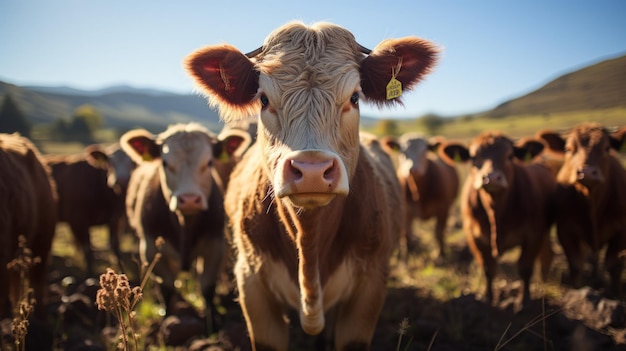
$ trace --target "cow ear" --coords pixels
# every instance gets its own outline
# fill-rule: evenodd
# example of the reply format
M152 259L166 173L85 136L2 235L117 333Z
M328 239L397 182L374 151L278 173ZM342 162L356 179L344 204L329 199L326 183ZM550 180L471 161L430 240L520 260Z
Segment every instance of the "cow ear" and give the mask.
M85 148L85 157L87 162L91 165L96 168L105 169L105 170L109 168L109 158L105 151L98 145L91 145Z
M437 60L439 49L432 43L426 40L415 37L407 37L398 39L389 39L382 42L361 62L361 87L366 99L381 106L396 103L401 103L401 97L402 92L411 90L424 76L430 72ZM400 82L398 86L395 81Z
M390 136L385 136L380 139L380 143L384 150L388 152L389 153L396 153L401 151L401 147L396 137Z
M612 148L618 151L623 151L625 150L621 150L626 143L626 127L622 127L616 131L611 134L610 135L610 143Z
M445 141L445 137L441 136L434 136L428 139L428 149L432 152L437 153L437 152L439 148Z
M142 162L148 162L160 157L161 156L160 147L157 143L154 136L146 130L141 129L137 130L132 130L124 134L120 139L120 145L125 153L136 163L139 164Z
M469 150L464 146L458 143L452 142L441 144L438 150L438 156L446 162L450 164L465 162L467 162L470 158Z
M252 61L233 46L228 45L206 46L194 52L187 56L184 61L184 66L188 73L193 79L200 91L208 97L210 105L219 107L222 118L227 121L234 120L258 113L261 107L260 103L256 97L258 89L258 73L255 69Z
M536 137L539 139L544 141L550 151L561 153L565 152L565 140L561 137L559 133L553 131L547 130L542 130L537 133Z
M538 155L543 151L545 146L541 141L533 139L528 138L522 140L516 145L514 147L514 154L517 159L524 161L530 161Z
M227 162L233 158L240 158L249 147L251 143L251 137L247 132L234 129L230 129L225 135L219 134L218 141L214 146L214 157L223 162Z

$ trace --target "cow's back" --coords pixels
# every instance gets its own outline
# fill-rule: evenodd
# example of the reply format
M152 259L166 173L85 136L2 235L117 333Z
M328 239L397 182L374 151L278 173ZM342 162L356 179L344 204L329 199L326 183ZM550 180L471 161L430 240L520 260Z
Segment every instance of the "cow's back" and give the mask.
M7 263L14 258L17 248L19 234L26 238L26 246L32 250L33 257L40 257L42 261L31 268L30 277L30 284L34 289L38 307L43 305L45 292L47 260L51 247L57 218L56 211L56 192L47 167L41 160L38 150L28 140L17 135L0 134L0 229L2 239L0 251L0 281L5 282L5 286L18 288L19 284L19 273L7 271ZM6 310L8 294L14 304L17 298L16 290L4 288L0 294L0 313L4 315L10 312ZM38 311L40 315L43 310L39 307Z

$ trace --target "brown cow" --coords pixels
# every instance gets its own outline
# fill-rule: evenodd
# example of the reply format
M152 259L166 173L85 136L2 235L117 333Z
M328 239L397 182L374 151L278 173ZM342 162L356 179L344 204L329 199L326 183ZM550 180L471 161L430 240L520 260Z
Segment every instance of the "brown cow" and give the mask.
M524 283L522 302L527 302L530 298L529 288L535 260L541 253L543 278L547 277L552 257L549 238L550 228L554 221L554 194L556 186L555 181L550 172L544 165L537 163L524 164L519 161L535 157L543 148L543 144L539 140L529 139L522 145L515 145L511 139L498 132L484 132L470 143L469 148L455 143L447 143L440 147L440 156L463 161L471 160L472 164L461 193L461 208L464 228L470 248L477 262L483 267L486 277L486 297L489 302L494 302L493 282L497 268L497 259L500 254L517 246L521 246L521 252L518 263L519 274Z
M3 286L0 290L0 318L11 315L21 297L19 290L22 285L19 272L7 269L7 265L14 257L18 248L18 236L25 236L26 246L32 251L32 257L39 257L41 261L33 266L30 270L28 278L36 300L36 314L40 317L44 317L45 308L44 299L47 288L47 262L51 248L57 218L56 195L52 178L36 147L26 138L15 134L0 134L0 280Z
M436 59L437 51L431 43L415 37L386 40L371 52L357 44L352 34L339 26L323 23L306 26L299 22L292 22L272 32L258 50L246 55L230 45L209 46L196 51L186 59L187 70L212 104L219 106L221 115L228 122L260 111L257 140L234 170L226 195L225 204L232 228L238 257L235 269L241 306L243 310L253 349L287 350L289 326L283 316L288 308L299 312L301 328L308 334L315 335L325 328L325 312L334 307L336 321L334 331L336 350L368 349L386 294L389 258L402 227L402 201L398 181L393 174L390 161L376 140L360 146L359 138L359 100L365 99L381 105L396 102L403 89L409 89L427 73Z
M174 282L180 270L189 271L195 258L202 258L204 265L200 279L202 294L211 317L212 327L216 326L216 311L212 305L217 277L222 265L222 259L225 248L224 235L225 216L223 208L223 195L214 165L219 162L223 151L237 152L238 148L232 146L229 139L218 141L215 135L196 123L174 125L156 136L143 129L131 130L122 136L120 142L123 150L139 165L131 175L126 202L126 209L131 227L135 230L140 242L140 256L143 264L151 263L159 249L163 256L154 268L155 273L163 278L162 291L168 308L176 292ZM165 242L161 248L157 248L155 240L161 236Z
M576 286L582 285L582 274L586 260L584 249L591 249L594 277L598 273L598 252L606 246L604 265L611 278L611 293L621 297L621 276L624 266L624 252L626 248L626 171L615 155L615 150L619 150L626 138L626 127L612 134L607 129L596 123L583 123L574 127L568 134L567 138L559 143L552 133L550 145L555 151L564 153L563 165L557 175L558 186L558 204L557 227L558 237L568 261L572 283Z
M459 178L455 167L451 164L446 162L434 153L442 140L438 139L432 142L415 133L408 133L398 138L388 137L384 139L389 150L396 150L400 153L397 168L397 175L403 188L406 205L405 243L400 248L409 251L415 246L412 228L414 220L427 220L434 217L436 221L435 230L435 237L439 246L439 259L445 258L445 231L450 210L457 196L459 187Z
M124 203L128 179L134 166L132 161L121 151L117 145L113 145L108 148L98 145L89 145L81 154L65 155L45 155L44 157L51 169L53 177L57 185L59 200L59 222L66 222L69 226L79 249L84 255L87 271L90 276L95 274L93 267L94 257L90 236L90 230L91 226L106 225L109 231L110 247L121 264L121 254L119 246L119 236L125 232L127 225Z

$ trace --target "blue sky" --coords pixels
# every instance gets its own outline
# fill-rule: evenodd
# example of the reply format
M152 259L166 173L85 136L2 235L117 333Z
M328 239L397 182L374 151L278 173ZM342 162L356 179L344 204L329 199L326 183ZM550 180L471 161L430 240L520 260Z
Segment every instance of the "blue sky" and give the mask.
M294 18L309 23L322 20L339 24L352 31L362 45L372 48L383 39L413 35L434 41L444 49L441 60L434 72L414 91L405 95L405 106L381 111L373 107L363 106L361 114L382 117L415 117L429 112L446 116L477 112L536 89L558 76L596 62L626 54L626 0L467 0L321 1L241 1L189 0L175 1L153 0L0 0L0 80L19 85L69 86L82 89L96 89L123 83L142 88L156 88L181 93L193 93L193 84L181 67L181 61L188 53L202 46L227 42L246 52L258 47L269 32Z

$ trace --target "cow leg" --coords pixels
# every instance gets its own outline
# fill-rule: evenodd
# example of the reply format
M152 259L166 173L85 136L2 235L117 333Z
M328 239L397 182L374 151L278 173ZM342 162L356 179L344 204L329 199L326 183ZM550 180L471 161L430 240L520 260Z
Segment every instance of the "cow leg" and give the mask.
M605 256L605 268L609 273L611 281L610 292L615 298L622 298L621 277L624 267L624 262L625 258L621 256L626 247L626 240L623 233L617 233L613 239L609 241Z
M125 220L123 216L118 217L114 216L113 217L110 222L108 227L109 231L109 242L110 248L114 253L121 269L122 266L122 257L120 249L120 237L124 228L124 222Z
M201 279L201 288L205 303L206 308L209 313L208 317L211 324L208 329L210 334L220 329L217 318L217 312L214 303L215 290L217 281L221 271L222 271L223 255L226 249L224 241L222 238L217 238L210 241L209 239L205 246L204 240L196 246L199 248L203 248L202 253L204 263L203 272Z
M561 222L557 223L557 233L559 241L560 242L568 262L570 284L572 284L574 288L579 288L582 284L582 275L584 263L584 258L580 241L582 237L580 230L573 225L567 225Z
M259 274L252 273L250 267L242 267L246 264L237 263L235 269L239 294L239 300L246 322L249 335L253 350L259 351L263 350L286 351L288 348L288 325L284 317L284 313L280 305L276 302Z
M70 223L70 227L74 236L75 242L79 251L82 251L85 260L87 273L90 277L94 275L93 265L94 259L93 251L91 245L89 226L83 223Z
M167 315L171 314L171 306L174 301L174 297L178 295L174 284L177 274L180 270L180 260L176 249L169 243L164 243L158 251L154 239L146 238L143 234L140 235L139 250L143 267L148 267L154 258L157 252L161 252L161 258L154 267L153 272L157 276L161 277L162 281L160 288L166 309Z
M535 261L538 256L541 249L543 245L539 243L535 242L531 242L525 244L522 248L520 256L518 262L518 271L521 278L523 282L523 287L521 299L522 306L527 305L530 300L530 284L532 276Z
M335 330L335 349L339 351L354 350L368 350L375 329L379 314L382 309L386 295L386 288L384 284L387 280L383 277L362 277L358 285L354 290L354 295L345 302L338 306L337 316Z
M547 282L549 275L553 259L555 255L553 250L552 250L549 231L545 238L540 251L539 256L541 267L541 277L543 282Z
M442 215L438 215L436 220L435 235L439 248L439 260L442 261L446 258L445 234L448 216L447 212Z

